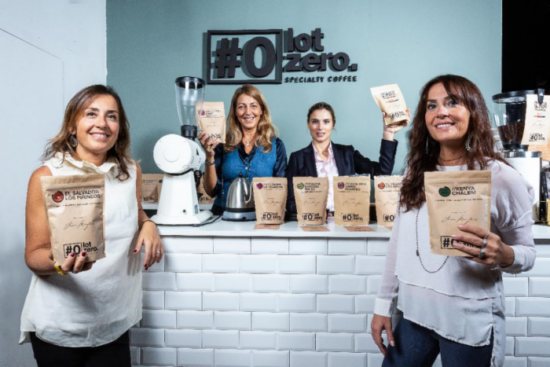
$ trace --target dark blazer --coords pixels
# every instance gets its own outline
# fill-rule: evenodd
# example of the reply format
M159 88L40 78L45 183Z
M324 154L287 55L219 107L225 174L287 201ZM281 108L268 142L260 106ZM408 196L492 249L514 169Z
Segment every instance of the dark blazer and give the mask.
M339 176L348 176L358 174L370 174L371 177L381 175L390 175L393 169L398 142L392 141L382 140L380 152L379 162L375 162L363 156L350 145L344 145L332 143L333 152ZM312 143L306 147L291 154L287 168L288 192L286 207L289 213L297 213L293 186L293 177L318 177L315 161L314 150Z

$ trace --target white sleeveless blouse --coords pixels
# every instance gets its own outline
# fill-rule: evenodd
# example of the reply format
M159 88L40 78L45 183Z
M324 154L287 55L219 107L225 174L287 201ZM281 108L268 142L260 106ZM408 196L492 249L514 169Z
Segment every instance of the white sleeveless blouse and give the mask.
M142 315L141 260L140 255L133 254L138 232L138 209L136 195L136 165L132 164L129 168L130 178L123 182L115 178L118 173L118 166L112 162L107 162L99 167L84 161L76 161L67 154L64 160L59 152L55 157L44 163L54 175L82 175L90 173L105 175L105 199L104 210L105 248L106 257L96 262L91 270L77 274L42 276L33 275L21 317L21 334L20 343L29 341L28 332L35 332L40 339L53 344L66 347L91 347L100 346L114 341L140 320Z

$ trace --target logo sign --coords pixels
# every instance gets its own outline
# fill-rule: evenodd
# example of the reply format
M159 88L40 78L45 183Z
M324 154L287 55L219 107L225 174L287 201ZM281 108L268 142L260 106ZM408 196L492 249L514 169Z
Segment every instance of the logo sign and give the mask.
M440 195L443 197L447 197L451 195L451 189L449 187L445 186L438 190Z
M64 194L60 191L56 191L52 196L52 200L57 203L59 203L63 201L64 199Z
M319 27L309 33L302 33L295 36L293 27L285 31L281 29L261 30L245 30L233 31L213 30L207 31L207 84L243 84L247 83L262 84L302 83L337 82L357 82L357 76L348 74L335 76L312 76L312 73L321 73L330 70L336 73L357 71L358 65L351 62L347 52L328 52L323 45L324 34ZM283 72L294 74L283 78ZM295 73L306 72L306 76Z

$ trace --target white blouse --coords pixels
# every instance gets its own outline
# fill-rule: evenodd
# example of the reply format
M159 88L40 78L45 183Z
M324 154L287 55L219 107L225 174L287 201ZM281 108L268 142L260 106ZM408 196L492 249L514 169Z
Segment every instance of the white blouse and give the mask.
M320 154L313 145L316 168L317 173L318 177L328 177L328 181L329 187L327 201L327 209L332 212L334 211L334 196L333 181L333 177L338 176L338 170L335 159L332 147L332 143L330 143L328 149L328 157L326 161L320 158Z

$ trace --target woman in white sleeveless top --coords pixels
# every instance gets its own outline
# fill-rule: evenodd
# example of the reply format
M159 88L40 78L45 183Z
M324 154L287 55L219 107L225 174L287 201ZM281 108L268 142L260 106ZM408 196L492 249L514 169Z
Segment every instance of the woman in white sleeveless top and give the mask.
M129 157L130 146L129 125L119 96L109 87L94 85L80 91L71 100L66 109L61 131L50 142L44 154L44 165L34 172L29 182L26 212L26 242L25 259L27 266L34 272L22 314L20 343L31 341L38 366L130 366L130 356L128 330L141 319L141 247L145 247L143 266L146 271L154 262L159 262L164 254L158 230L141 208L140 197L141 171L139 165ZM62 175L84 175L89 174L105 174L104 226L106 257L95 263L85 263L86 253L71 253L61 266L54 266L46 213L42 196L40 177Z

